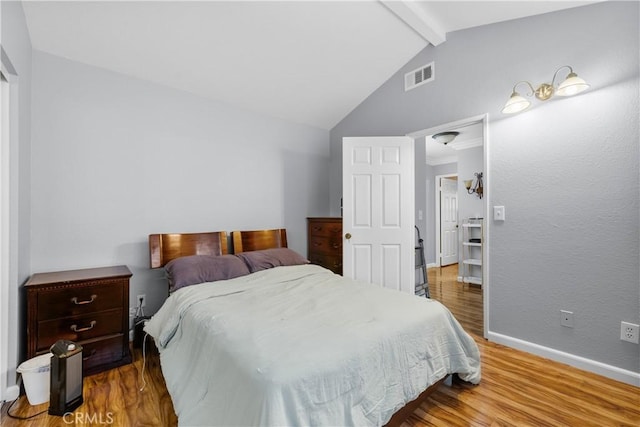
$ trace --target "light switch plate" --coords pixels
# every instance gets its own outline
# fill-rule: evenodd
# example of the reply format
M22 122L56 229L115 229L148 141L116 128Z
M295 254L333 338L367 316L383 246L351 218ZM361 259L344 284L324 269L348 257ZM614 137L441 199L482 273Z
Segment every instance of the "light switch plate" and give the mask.
M496 221L505 221L505 207L503 206L494 206L493 209L493 214L494 212L493 219Z

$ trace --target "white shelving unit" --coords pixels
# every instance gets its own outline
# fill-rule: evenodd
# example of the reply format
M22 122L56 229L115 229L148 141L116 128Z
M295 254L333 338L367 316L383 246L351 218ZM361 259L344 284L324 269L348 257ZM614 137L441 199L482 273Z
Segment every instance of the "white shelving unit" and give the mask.
M482 285L482 270L483 248L484 237L483 230L483 219L479 218L471 218L462 223L463 231L463 282Z

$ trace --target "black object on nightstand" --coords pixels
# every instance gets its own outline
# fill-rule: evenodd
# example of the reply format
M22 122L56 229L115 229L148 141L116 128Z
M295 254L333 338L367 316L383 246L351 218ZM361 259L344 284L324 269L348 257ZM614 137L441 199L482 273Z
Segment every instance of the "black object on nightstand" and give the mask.
M71 341L65 340L59 340L52 346L50 350L52 354L50 373L50 405L48 411L49 415L55 415L62 416L67 413L72 412L83 403L83 380L82 367L83 365L82 346Z

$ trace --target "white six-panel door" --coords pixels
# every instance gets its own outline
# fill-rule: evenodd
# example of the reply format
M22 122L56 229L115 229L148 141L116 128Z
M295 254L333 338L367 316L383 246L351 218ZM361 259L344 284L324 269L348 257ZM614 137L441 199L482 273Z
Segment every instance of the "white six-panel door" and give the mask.
M458 220L457 179L441 178L440 198L441 220L441 266L453 264L458 262Z
M414 140L408 137L343 137L343 276L414 294L415 287L414 168Z

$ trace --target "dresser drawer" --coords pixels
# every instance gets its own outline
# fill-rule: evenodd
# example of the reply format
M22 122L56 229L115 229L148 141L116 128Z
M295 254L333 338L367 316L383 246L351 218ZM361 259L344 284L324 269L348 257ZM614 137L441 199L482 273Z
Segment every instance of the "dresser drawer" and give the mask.
M121 335L120 335L109 338L80 343L83 347L83 370L86 372L92 372L96 368L109 363L116 363L128 355L123 346L123 340Z
M121 307L117 309L88 314L80 316L75 316L51 320L39 321L37 335L37 351L48 349L59 339L63 339L78 342L106 335L122 333L123 329L123 312Z
M98 283L50 289L43 289L38 293L37 310L37 319L42 320L53 319L90 313L123 307L123 292L124 286L114 286L114 282L107 284Z
M334 222L333 223L327 222L313 222L309 224L309 232L310 236L327 237L333 240L342 240L342 224Z
M342 253L342 240L339 236L337 238L333 236L329 237L321 236L309 236L309 248L310 256L315 253L321 253L329 255L337 254L338 253Z
M307 241L308 239L308 250L307 254L310 262L324 267L332 271L337 274L342 274L342 252L343 248L342 225L342 219L331 217L312 217L307 218L308 226Z
M324 254L316 253L314 254L309 254L309 261L313 264L319 265L324 267L328 269L337 274L342 274L342 256L338 255L326 255Z

